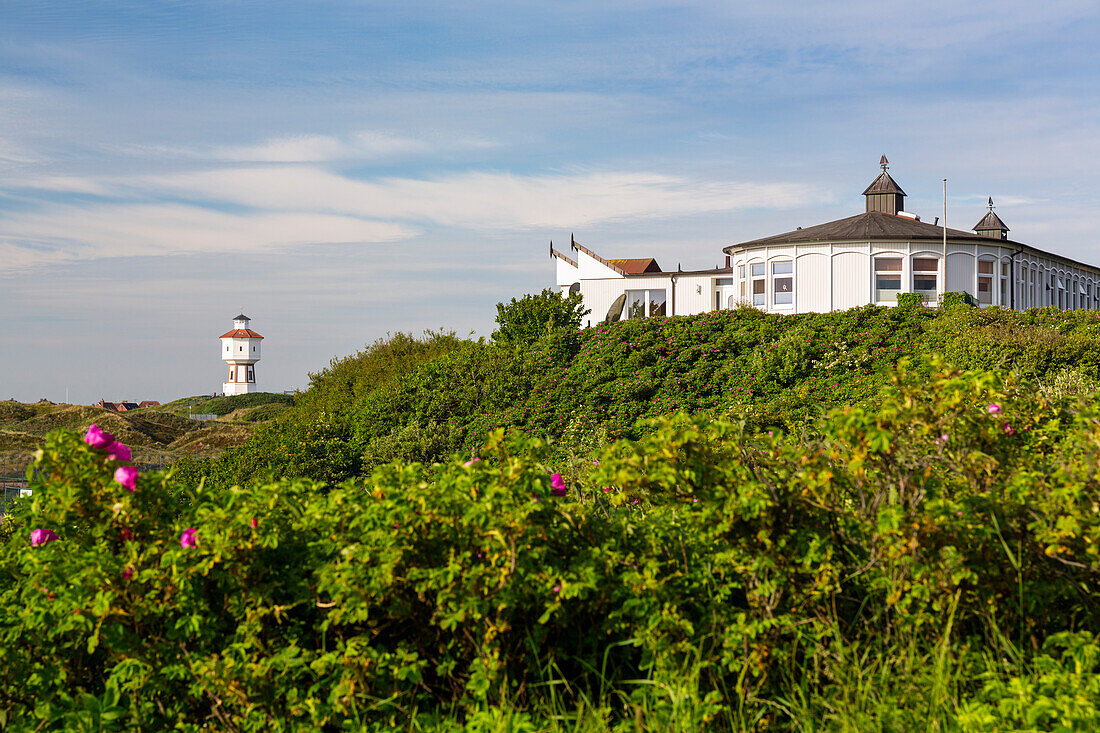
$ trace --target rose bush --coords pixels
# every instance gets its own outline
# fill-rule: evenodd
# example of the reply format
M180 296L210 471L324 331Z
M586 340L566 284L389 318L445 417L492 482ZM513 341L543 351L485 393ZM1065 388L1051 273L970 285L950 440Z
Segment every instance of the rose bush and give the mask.
M1026 659L1003 685L974 671L958 689L950 723L983 730L1044 640L1073 635L1075 649L1094 649L1086 630L1096 628L1100 534L1096 466L1100 461L1100 413L1088 399L1048 399L1036 385L1010 375L941 371L931 379L923 369L894 378L871 407L837 409L804 433L752 432L736 421L677 416L655 420L639 440L614 442L598 453L564 462L549 444L497 431L470 457L454 455L445 465L386 464L366 478L328 487L297 479L224 489L178 483L171 474L142 475L131 488L118 481L108 445L54 433L36 461L33 497L14 504L0 551L0 717L12 728L389 728L418 721L479 727L503 708L538 712L557 699L572 707L599 700L606 725L714 729L790 725L792 673L812 691L836 685L827 650L885 639L923 649L978 649L1003 636ZM1058 685L1030 682L1028 705L1043 706L1044 695L1083 722L1096 712L1080 702L1097 683L1097 654L1082 651L1073 670L1057 667L1050 644L1034 657L1037 669L1061 669ZM928 715L920 694L902 698L916 720Z

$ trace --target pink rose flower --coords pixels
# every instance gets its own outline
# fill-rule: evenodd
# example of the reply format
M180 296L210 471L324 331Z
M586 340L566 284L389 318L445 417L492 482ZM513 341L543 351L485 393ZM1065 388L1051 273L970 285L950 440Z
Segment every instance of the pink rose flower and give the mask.
M114 479L129 491L134 492L136 487L136 483L139 473L138 468L131 466L124 466L117 468L114 474Z
M197 547L199 543L199 539L197 533L197 528L187 528L182 532L180 539L180 544L182 548L187 549Z
M1010 436L1015 434L1015 430L1010 424L1006 423L1003 429L1004 434Z
M568 489L562 478L561 473L554 473L551 477L551 493L553 496L560 497L564 496L568 493Z
M1001 407L998 403L991 403L987 408L989 413L994 415L999 414L1003 411Z
M118 461L127 462L131 461L131 449L120 442L116 441L106 447L108 454L108 458Z
M473 465L475 463L480 461L480 458L476 457L475 457L470 460L465 462L464 465L465 467L469 467Z
M133 575L133 568L128 567L123 571L122 576L123 578L129 580Z
M38 528L31 532L31 544L35 547L40 546L59 539L59 537L53 530L49 529Z
M101 449L106 447L115 442L112 435L102 430L98 425L93 423L88 429L84 437L84 442L94 449Z
M252 517L250 522L250 526L252 529L256 529L258 525L258 520L254 517Z
M593 466L598 467L599 465L599 460L597 459L593 459L592 464Z

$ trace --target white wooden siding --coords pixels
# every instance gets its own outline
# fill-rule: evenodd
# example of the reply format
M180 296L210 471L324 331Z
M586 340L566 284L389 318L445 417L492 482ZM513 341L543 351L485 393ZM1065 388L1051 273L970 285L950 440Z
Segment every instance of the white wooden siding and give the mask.
M842 310L868 304L871 300L871 284L872 276L870 259L865 253L848 251L835 254L832 258L832 310Z
M825 312L830 310L829 297L830 281L829 258L827 254L816 252L810 252L799 256L796 262L795 299L797 312Z

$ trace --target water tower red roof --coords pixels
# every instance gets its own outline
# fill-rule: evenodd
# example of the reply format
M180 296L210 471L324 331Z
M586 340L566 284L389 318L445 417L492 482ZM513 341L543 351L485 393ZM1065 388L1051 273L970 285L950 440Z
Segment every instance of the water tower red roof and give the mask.
M263 339L264 337L251 329L235 329L227 332L219 338L248 338Z

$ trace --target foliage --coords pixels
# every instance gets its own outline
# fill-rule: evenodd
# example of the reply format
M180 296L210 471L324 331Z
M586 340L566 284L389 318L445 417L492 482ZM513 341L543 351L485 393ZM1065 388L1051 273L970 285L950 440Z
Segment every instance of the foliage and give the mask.
M560 292L546 288L541 293L524 295L519 301L514 298L507 304L498 303L496 322L499 329L492 334L493 341L503 344L528 344L559 332L574 332L580 328L583 317L592 311L583 308L583 299L579 291L564 297Z
M402 462L377 466L368 477L325 489L303 480L261 481L249 489L182 486L174 475L142 475L133 494L113 482L112 465L69 433L53 433L38 460L33 499L16 503L9 537L0 540L0 716L12 729L141 727L441 729L538 730L576 722L577 729L801 730L821 719L836 729L863 730L893 707L882 728L908 729L934 719L939 727L992 731L1002 719L1023 729L1097 720L1097 628L1100 536L1095 467L1100 459L1100 410L1076 395L1050 398L1027 376L904 365L868 405L839 408L796 431L753 432L748 421L681 415L651 420L637 438L605 444L594 457L564 459L546 442L496 430L477 451L477 462L458 455L435 467ZM34 528L52 529L61 539L34 548L28 539ZM463 346L447 356L477 361L490 353ZM562 473L569 495L550 495L550 473ZM180 546L186 528L197 529L197 547Z

